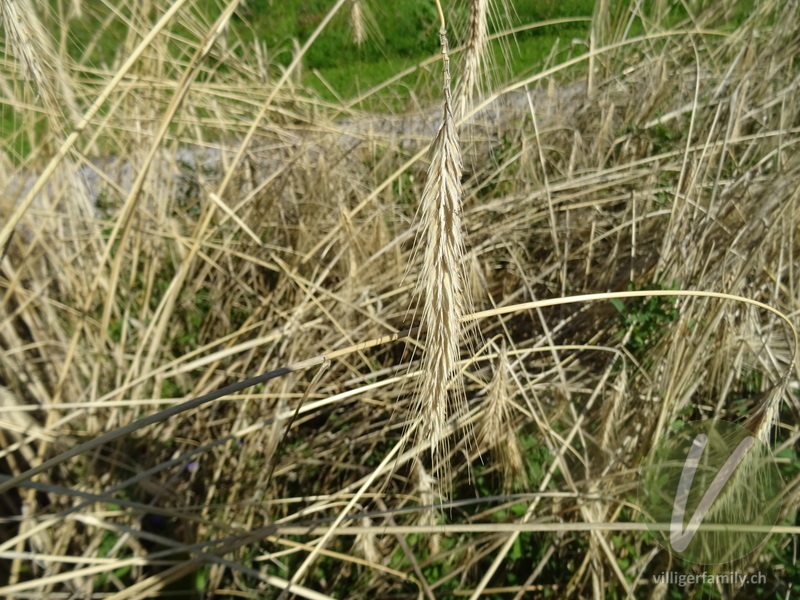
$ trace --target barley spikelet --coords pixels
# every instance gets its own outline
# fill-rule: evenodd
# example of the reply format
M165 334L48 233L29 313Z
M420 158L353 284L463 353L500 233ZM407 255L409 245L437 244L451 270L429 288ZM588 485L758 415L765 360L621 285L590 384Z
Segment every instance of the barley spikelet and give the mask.
M770 504L778 498L774 484L765 474L769 472L772 456L768 444L754 444L746 453L739 464L735 468L716 499L703 519L703 523L725 523L738 522L750 524L762 524L765 514L769 514L775 508ZM727 531L705 533L703 539L704 556L712 556L720 562L728 562L746 554L762 539L758 534L742 534L732 537ZM713 451L718 445L727 449L733 447L733 442L719 443L711 431L708 452ZM708 477L697 486L701 489L709 489Z
M71 19L80 19L83 15L82 4L82 0L71 0L68 16Z
M459 88L457 114L462 117L465 115L476 94L481 76L481 71L487 52L489 0L470 0L469 31L462 72L461 82Z
M464 311L462 261L464 251L461 227L461 155L451 108L449 64L446 33L443 28L440 33L444 63L445 98L443 122L433 143L430 164L421 203L423 240L425 244L422 269L418 293L424 297L422 323L427 332L427 344L422 363L423 377L418 390L416 413L422 439L430 439L432 455L436 454L445 436L444 432L448 418L448 387L456 374L462 325L461 320ZM463 390L457 396L463 398Z
M488 389L484 415L480 422L478 437L479 448L491 448L494 459L498 461L502 470L504 491L509 492L513 491L516 485L524 488L527 482L522 453L515 430L508 378L510 367L504 344L499 353L498 361L494 375Z
M745 422L744 426L752 431L759 440L768 445L771 443L771 437L775 428L778 424L781 405L785 390L786 382L782 381L776 386L768 390L762 394L760 404L753 415Z
M40 28L31 7L22 5L18 8L16 0L4 0L0 6L3 24L10 46L13 50L15 55L24 67L26 77L33 82L39 93L47 100L55 97L55 93L52 89L50 78L45 74L46 67L40 59L41 54L38 50L41 45L37 35Z
M415 459L413 465L413 474L415 485L415 491L419 494L420 502L423 507L420 511L417 524L424 527L433 526L436 522L438 513L434 507L437 501L437 494L435 490L437 486L437 482L436 478L427 472L422 464L419 460ZM442 537L437 533L432 533L428 539L428 549L431 554L436 554L439 550L439 545Z
M354 43L359 46L364 42L366 38L364 16L360 0L351 0L350 13L350 21L353 34Z
M370 533L361 533L356 536L355 542L355 546L358 550L360 555L367 561L374 564L380 564L381 560L381 554L378 547L376 536ZM372 528L372 520L367 517L361 519L361 526L368 529Z
M76 123L80 120L74 95L59 57L52 47L50 37L46 32L29 0L1 0L0 5L0 20L6 33L8 46L12 49L15 57L24 68L25 75L33 84L48 111L53 117L64 115ZM60 127L60 121L54 117L51 123Z

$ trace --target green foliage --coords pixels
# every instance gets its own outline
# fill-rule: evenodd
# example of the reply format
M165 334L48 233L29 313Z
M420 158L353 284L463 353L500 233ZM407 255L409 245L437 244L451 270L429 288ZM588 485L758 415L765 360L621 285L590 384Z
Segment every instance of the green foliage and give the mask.
M98 575L95 579L95 584L100 590L109 584L109 580L111 576L123 582L130 581L129 575L131 570L131 566L127 565L114 570L110 574L105 572ZM97 550L97 558L106 558L119 541L119 536L116 532L109 530L103 530L100 543ZM122 559L127 556L131 556L130 551L127 546L123 545L122 549L127 551L127 555L124 551L122 555L117 553L114 557ZM110 507L117 505L109 505L109 509L114 510Z
M625 301L615 298L610 301L618 313L618 319L622 329L617 335L622 337L631 331L626 347L635 357L640 358L657 343L664 333L667 325L678 317L676 306L677 298L654 295L653 296L629 299ZM678 283L674 280L671 285L666 287L659 281L651 281L644 284L640 289L657 291L662 290L675 290L679 289ZM633 291L637 288L632 282L627 285L627 291Z
M521 433L519 437L520 448L525 459L525 465L527 470L528 484L532 489L537 488L543 479L551 460L550 453L537 434L533 432Z
M438 52L438 16L433 0L401 0L392 3L364 2L364 7L374 23L362 45L355 45L347 3L309 49L304 58L305 82L329 100L336 100L325 85L314 73L315 69L342 97L350 97L391 77L403 70ZM252 52L254 41L266 45L268 61L275 67L286 67L292 60L298 43L302 44L314 31L331 8L330 0L285 0L281 2L249 2L239 9L232 20L228 36L229 46L239 55ZM123 40L127 35L124 19L130 17L130 8L124 3L117 9L120 18L108 21L105 11L89 8L80 18L69 20L69 33L66 37L68 54L75 59L97 66L112 64ZM515 73L527 71L548 56L557 40L588 39L588 21L557 24L518 33L506 70ZM515 3L509 19L499 18L490 23L492 33L518 26L547 20L592 16L593 2L586 0L573 0L569 2ZM191 7L196 16L205 22L212 23L220 13L217 0L196 0ZM466 4L451 0L444 5L455 31L467 21ZM51 11L44 15L45 23L56 36L60 35L65 20L58 10L60 3L51 2ZM179 16L172 27L173 35L188 39L197 38ZM402 82L393 90L406 98L412 85L419 96L419 79ZM499 46L495 45L493 54L501 62L505 60ZM181 53L180 46L175 45L176 59ZM155 22L160 15L153 13L150 18ZM225 63L220 63L218 68L225 70Z
M683 138L683 130L675 126L675 121L670 121L666 124L659 121L650 129L649 133L651 137L652 151L653 154L659 154L668 152L675 148L677 143ZM659 118L664 115L658 115Z

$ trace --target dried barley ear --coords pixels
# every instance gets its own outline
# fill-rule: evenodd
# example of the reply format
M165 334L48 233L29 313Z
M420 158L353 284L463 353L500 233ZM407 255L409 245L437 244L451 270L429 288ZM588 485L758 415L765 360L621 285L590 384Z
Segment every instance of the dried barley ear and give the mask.
M425 351L422 361L423 375L416 391L414 423L419 441L430 441L432 456L440 458L447 453L447 429L453 415L464 410L466 403L463 385L458 376L459 349L463 333L462 319L469 301L464 295L469 293L464 284L463 264L464 248L461 219L462 185L462 159L452 110L450 88L450 70L447 39L443 19L440 34L444 68L444 106L442 123L432 145L426 183L421 201L423 253L423 266L417 292L423 299L422 325L427 334Z

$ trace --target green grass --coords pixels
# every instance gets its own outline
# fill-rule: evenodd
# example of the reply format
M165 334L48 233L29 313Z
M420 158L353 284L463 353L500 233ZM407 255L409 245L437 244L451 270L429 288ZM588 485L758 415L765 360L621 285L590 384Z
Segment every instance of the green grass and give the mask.
M368 37L360 47L354 43L347 6L343 7L309 50L304 60L305 82L328 100L336 98L312 71L317 70L342 97L350 97L393 76L399 71L438 53L436 5L430 0L401 0L390 4L366 2L373 26L368 28ZM332 5L330 0L287 0L280 2L248 3L233 17L228 36L229 45L240 41L237 53L252 52L255 41L265 46L272 64L286 67L292 59L296 42L302 43L310 36ZM81 19L71 20L65 41L68 53L75 61L85 57L87 65L98 66L112 63L127 32L123 19L116 19L102 28L108 11L87 6ZM506 65L501 51L495 51L501 71L519 73L530 69L547 57L558 40L564 48L575 38L587 39L588 20L572 23L557 24L518 33L511 43L511 63ZM493 32L547 20L592 17L593 1L576 0L571 2L517 2L507 20L494 24ZM220 12L216 0L204 0L194 4L198 19L211 24ZM57 38L63 35L57 1L51 0L51 13L44 16L44 22ZM455 24L466 20L466 3L451 1L446 4ZM178 22L172 29L176 36L194 37L186 26ZM125 19L129 16L124 5L119 15Z
M653 347L665 333L669 323L677 319L676 298L654 296L649 298L639 298L630 302L627 306L624 302L618 299L612 299L611 303L617 311L621 329L617 337L622 337L630 333L626 347L634 356L641 357L645 352ZM640 289L667 290L681 289L677 282L673 281L671 285L666 286L660 281L646 282ZM627 291L633 291L637 287L629 281Z
M327 101L351 98L438 53L436 9L432 0L401 0L390 5L374 2L365 3L372 22L365 42L359 46L354 43L347 5L343 7L309 50L303 61L303 83ZM536 71L557 47L556 63L582 52L589 37L589 22L595 3L589 0L553 2L539 1L514 2L507 18L493 24L493 32L559 19L572 19L576 21L539 27L503 37L506 53L497 41L493 45L496 64L493 77L500 80ZM232 19L227 41L236 54L251 53L256 43L266 48L267 58L275 74L291 62L297 44L307 39L331 7L331 0L286 0L281 2L245 3ZM117 18L110 18L108 9L94 3L84 3L82 17L67 21L63 3L50 0L50 10L39 15L58 46L62 45L73 60L90 68L99 68L113 63L119 52L126 52L120 43L129 35L129 7L121 2ZM416 97L436 96L440 84L426 72L409 75L390 88L388 96L399 98L401 105L413 92ZM19 116L5 106L0 121L1 132L6 139L11 138L14 152L24 157L30 150L30 141L19 135ZM218 0L201 0L193 4L193 18L200 23L211 24L220 12ZM612 29L620 31L628 24L629 14L628 2L613 1L609 9ZM178 17L172 27L175 58L181 58L179 38L195 38L184 17ZM455 28L466 21L466 3L451 0L445 4ZM665 23L676 23L687 16L683 4L671 3ZM727 16L731 31L747 17L748 11L739 6ZM629 35L643 32L642 20L637 17L631 23ZM649 14L657 2L650 1L643 4L642 13ZM382 100L367 104L363 108L380 109ZM151 18L154 23L160 16L151 12ZM137 24L141 35L144 24Z
M355 97L406 70L438 54L436 5L430 0L402 0L390 5L374 2L366 3L372 23L366 41L359 46L354 42L347 4L342 8L308 51L302 62L302 84L325 101L335 103ZM538 70L557 44L556 62L571 57L570 45L573 40L588 40L593 1L576 0L571 2L520 2L492 28L493 33L554 19L578 19L573 22L538 27L496 40L493 44L495 63L491 78L496 82ZM93 71L108 69L126 55L160 14L150 11L150 23L135 23L138 36L131 37L130 9L127 3L120 2L115 18L105 5L84 2L80 18L68 18L62 2L51 0L48 11L39 11L43 26L51 33L53 46L82 70L81 79L97 79ZM240 56L253 53L256 44L266 49L271 75L277 79L292 59L297 45L308 39L333 4L330 0L288 0L281 2L259 3L249 2L237 12L231 22L227 37L228 49ZM408 109L411 96L425 103L439 97L441 85L437 72L429 67L411 73L385 89L381 95L360 104L358 108L376 111ZM14 162L20 162L48 135L45 119L36 116L26 125L18 108L4 103L0 109L0 136L6 140L6 150ZM183 40L200 41L196 31L199 23L209 27L221 12L217 0L202 0L194 3L189 15L180 13L170 26L172 38L168 48L175 60L188 61ZM465 3L451 0L445 4L453 23L451 29L462 29L467 19ZM224 73L229 67L224 60L214 65ZM454 35L451 43L455 48L460 42ZM119 154L122 149L107 149L113 154ZM4 40L4 32L0 29L0 40Z
M302 84L328 102L347 101L438 54L436 9L433 0L402 0L391 4L365 2L371 23L365 43L356 45L349 19L348 5L343 6L305 55L302 64ZM574 0L566 2L515 2L512 9L492 23L492 32L496 34L515 28L563 18L573 21L534 27L493 41L492 51L495 62L490 74L495 83L540 71L546 61L558 63L586 52L594 1ZM240 56L253 53L256 44L266 49L266 59L275 78L291 62L298 44L302 44L320 23L333 3L329 0L288 0L268 3L246 2L233 17L227 36L228 49ZM49 11L41 11L42 24L52 33L54 44L64 49L73 62L89 69L88 78L93 69L108 67L129 49L124 42L130 38L130 10L127 3L120 3L117 17L112 19L106 6L84 2L82 17L67 19L63 3L51 0ZM437 74L430 67L414 71L390 85L379 97L366 99L358 108L379 111L408 109L410 97L426 103L439 96L441 86ZM194 32L200 23L209 26L220 13L219 0L201 0L193 4L190 15L180 14L170 26L174 41L169 45L175 60L186 60L184 39L200 40ZM20 132L20 114L7 104L0 113L0 133L7 142L8 151L19 159L28 155L37 138L47 135L42 119L36 119L26 135ZM624 30L630 18L628 2L613 1L609 7L611 36ZM451 0L445 4L454 31L463 30L467 3ZM687 16L684 6L670 6L665 23L676 23ZM727 16L732 29L745 19L748 13L740 8ZM640 17L631 21L628 36L645 31ZM647 16L657 3L651 0L641 8ZM140 37L148 24L136 23ZM462 42L454 35L450 43L455 48ZM224 72L228 67L223 60L217 67ZM161 16L151 10L151 23Z

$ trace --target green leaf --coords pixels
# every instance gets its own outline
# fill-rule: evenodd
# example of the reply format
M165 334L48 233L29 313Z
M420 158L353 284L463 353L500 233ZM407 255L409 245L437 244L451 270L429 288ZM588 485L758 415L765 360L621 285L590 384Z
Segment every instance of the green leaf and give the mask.
M509 554L510 560L516 560L521 559L523 555L522 548L520 540L518 536L515 540L512 548Z

